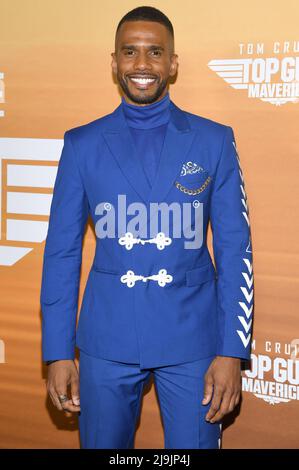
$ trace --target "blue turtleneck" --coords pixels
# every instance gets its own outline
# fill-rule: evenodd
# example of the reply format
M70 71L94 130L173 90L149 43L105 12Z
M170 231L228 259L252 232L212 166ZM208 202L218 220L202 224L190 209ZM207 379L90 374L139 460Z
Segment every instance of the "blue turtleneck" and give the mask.
M169 91L163 98L154 103L142 106L127 103L122 96L122 105L125 117L132 134L138 155L140 155L144 171L151 187L152 187L155 178L164 141L167 126L170 116L170 110L169 108L170 102Z

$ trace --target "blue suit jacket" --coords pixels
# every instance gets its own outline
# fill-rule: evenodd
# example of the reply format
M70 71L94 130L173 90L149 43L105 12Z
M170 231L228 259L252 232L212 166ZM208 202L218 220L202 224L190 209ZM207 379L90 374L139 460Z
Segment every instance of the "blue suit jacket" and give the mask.
M111 114L84 125L65 131L64 144L56 177L44 254L40 297L42 312L42 360L75 358L75 345L91 355L129 363L140 363L142 367L154 367L195 360L215 354L249 359L250 355L253 306L253 282L251 237L246 193L232 128L182 110L171 101L171 115L154 185L150 189L120 104ZM85 288L78 325L76 323L83 236L89 213L96 228L99 217L96 208L100 202L106 202L117 208L119 194L125 195L127 205L136 202L143 203L148 210L147 223L151 217L149 209L151 202L177 203L181 208L184 203L203 203L203 243L199 249L185 249L185 238L171 238L171 221L169 232L170 243L161 247L149 236L130 245L122 232L114 238L96 238L96 250ZM215 267L206 244L207 227L210 219L212 229ZM182 166L190 161L201 167L204 171L181 175Z

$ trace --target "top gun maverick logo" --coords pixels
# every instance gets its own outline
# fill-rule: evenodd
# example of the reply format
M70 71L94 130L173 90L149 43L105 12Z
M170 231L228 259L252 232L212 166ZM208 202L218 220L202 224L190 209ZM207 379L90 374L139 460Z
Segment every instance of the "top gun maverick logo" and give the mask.
M213 59L208 64L209 68L236 90L247 90L248 98L258 98L261 100L277 106L288 103L298 103L299 99L299 41L274 42L270 47L266 47L264 43L251 44L239 44L239 52L240 58L224 59Z
M256 339L252 343L251 368L242 372L242 391L249 393L271 405L286 403L299 400L299 339L295 338L288 343L283 343L279 341L268 340L264 339L263 343L260 341L257 349ZM265 351L260 351L262 347Z

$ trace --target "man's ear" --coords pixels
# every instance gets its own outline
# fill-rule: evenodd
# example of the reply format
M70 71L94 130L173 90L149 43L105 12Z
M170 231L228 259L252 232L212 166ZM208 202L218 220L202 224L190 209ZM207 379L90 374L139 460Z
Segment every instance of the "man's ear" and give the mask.
M178 66L178 56L177 54L173 54L171 62L170 71L170 76L174 76L176 74Z
M116 56L115 52L112 52L111 55L112 58L111 65L113 73L116 74L117 72L117 67Z

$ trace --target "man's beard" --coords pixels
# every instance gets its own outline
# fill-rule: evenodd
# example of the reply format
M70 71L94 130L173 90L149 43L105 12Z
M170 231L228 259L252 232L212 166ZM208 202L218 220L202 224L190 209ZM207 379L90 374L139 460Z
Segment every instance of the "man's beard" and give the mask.
M150 104L158 100L163 93L165 89L167 86L167 80L162 80L153 95L143 96L139 96L131 93L125 80L121 76L117 74L118 83L125 94L132 102L139 104Z

